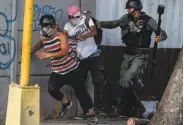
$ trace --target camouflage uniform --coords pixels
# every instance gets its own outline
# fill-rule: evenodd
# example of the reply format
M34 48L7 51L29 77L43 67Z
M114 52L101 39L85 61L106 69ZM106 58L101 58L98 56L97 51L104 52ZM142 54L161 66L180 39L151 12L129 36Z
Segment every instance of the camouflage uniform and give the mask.
M148 59L148 53L150 49L151 39L152 32L156 32L157 28L157 22L151 17L147 15L143 12L141 12L141 16L136 18L131 16L128 14L123 15L119 20L109 21L104 21L100 22L102 28L112 29L118 27L122 28L121 29L122 38L123 44L124 42L126 46L125 49L125 53L123 56L123 61L121 65L120 74L120 79L119 83L121 87L121 94L124 105L125 107L135 104L134 108L139 102L139 106L136 107L140 107L141 104L135 93L134 89L138 87L143 86L142 81L143 70L146 66ZM165 31L161 29L161 41L166 40L167 36ZM132 98L132 100L129 99Z
M146 65L148 58L148 54L151 41L151 36L153 31L156 32L157 28L157 21L147 15L143 12L139 18L135 19L136 18L131 18L127 13L118 20L110 21L104 21L100 22L102 28L104 28L111 29L120 26L121 29L122 39L126 46L125 49L125 53L123 57L123 61L121 66L120 79L120 85L124 87L132 87L138 83L142 83L138 81L141 76L141 74ZM165 31L161 30L161 40L165 40L167 37Z

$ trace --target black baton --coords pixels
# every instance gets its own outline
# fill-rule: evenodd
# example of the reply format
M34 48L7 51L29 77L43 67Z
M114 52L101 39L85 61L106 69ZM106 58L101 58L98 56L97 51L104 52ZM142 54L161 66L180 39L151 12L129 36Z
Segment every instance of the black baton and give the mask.
M156 55L158 44L155 40L154 45L152 56L152 71L151 76L152 74L151 78L154 79L155 78L155 74L156 60ZM157 27L156 36L159 36L160 35L161 23L162 21L161 16L164 12L165 6L163 5L159 5L158 8L157 12L159 16L158 19L158 23Z

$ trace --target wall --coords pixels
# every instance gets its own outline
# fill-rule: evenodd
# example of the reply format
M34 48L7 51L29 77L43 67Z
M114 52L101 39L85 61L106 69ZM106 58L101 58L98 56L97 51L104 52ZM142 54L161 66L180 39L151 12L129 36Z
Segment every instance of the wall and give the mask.
M161 48L181 48L183 44L183 28L182 30L183 24L183 9L182 11L183 5L183 0L141 0L143 4L143 11L145 11L148 15L152 16L155 20L158 20L157 8L159 4L161 4L165 5L165 12L163 16L162 17L163 21L161 27L167 32L168 38L165 42L159 43L158 47ZM112 20L116 20L120 18L123 14L127 13L127 11L125 7L127 0L97 0L97 4L96 16L100 21L104 20L105 21ZM102 44L104 45L117 46L122 45L120 28L117 28L112 30L104 29L104 38ZM154 35L152 38L152 45L150 46L153 46L154 39Z
M23 25L24 0L7 0L0 4L0 10L0 65L0 125L5 117L7 101L8 93L8 85L13 81L19 83L20 67L20 62L21 49ZM34 7L33 31L32 45L36 44L39 38L39 25L38 25L40 17L45 14L51 14L55 16L60 26L63 27L67 19L67 7L71 4L75 4L79 5L79 0L51 0L53 1L47 0L35 0ZM34 55L31 64L31 71L30 84L39 84L41 87L41 115L45 114L46 115L51 114L56 101L48 94L47 89L47 85L49 77L50 72L50 68L48 65L50 60L38 60ZM73 95L73 90L68 88L63 89L70 97L76 99ZM15 4L12 4L17 2L17 6L12 6ZM77 109L72 109L75 110Z
M96 0L81 0L81 6L83 10L90 10L93 16L96 17L96 4L97 4Z
M148 62L147 66L144 71L143 80L144 87L142 88L137 88L136 91L140 98L144 100L147 100L149 96L153 96L157 99L155 100L160 100L165 89L167 85L171 75L181 49L163 49L159 48L156 55L157 56L154 79L153 80L151 76L152 68L152 51L150 51L148 58ZM116 98L118 95L117 91L119 87L118 85L119 83L120 72L120 68L123 58L122 60L122 56L124 53L124 47L122 46L101 46L102 54L101 53L101 58L104 63L104 67L105 71L104 72L107 78L107 83L104 88L104 94L105 94L103 102L108 102L110 98L108 97Z
M148 96L155 96L158 101L161 97L166 87L174 66L180 50L183 45L183 28L182 30L183 22L183 1L181 0L141 0L143 4L143 11L154 18L154 19L158 20L157 8L159 4L165 5L165 12L162 18L162 23L161 27L167 32L168 38L167 40L160 43L158 45L159 48L157 53L156 70L156 75L154 80L150 79L151 74L151 70L152 62L151 52L150 51L148 64L145 70L144 79L143 81L146 86L142 89L138 90L138 94L144 99L148 99ZM114 98L118 95L114 93L116 93L119 79L120 66L122 62L122 56L124 52L124 48L121 39L121 32L119 27L114 29L103 29L102 54L102 59L104 63L105 74L108 78L106 87L108 91L104 90L107 98L103 101L108 102L110 97ZM103 21L118 20L122 16L128 12L125 7L127 0L96 0L96 17L99 21ZM154 40L154 33L152 36L152 42L151 47L153 46Z
M12 80L19 83L20 65L19 63L20 59L21 46L22 38L22 33L24 5L24 0L5 0L0 6L0 70L0 125L5 117L7 100L8 94L8 85ZM180 11L182 7L182 0L144 0L145 11L156 19L157 17L156 10L158 3L166 4L166 13L164 14L164 18L162 27L168 32L169 37L167 41L159 45L160 48L181 48L182 42L182 11ZM34 55L31 63L31 75L30 84L39 84L41 87L41 114L46 116L49 114L53 114L53 109L55 105L55 100L48 94L47 89L47 83L49 78L50 70L49 64L49 60L38 60ZM49 13L55 15L62 28L67 19L66 11L69 4L79 4L79 0L43 0L35 0L35 8L33 30L33 36L32 45L36 44L39 37L38 28L39 30L38 22L39 18L45 13ZM108 20L117 19L126 12L124 9L125 0L83 0L82 5L83 9L86 9L92 11L92 14L96 16L100 20ZM116 28L118 29L112 30L104 30L104 37L103 44L115 46L122 45L120 38L120 29ZM68 88L64 87L63 91L65 91L74 102L74 108L70 110L70 115L76 115L77 110L75 107L81 107L76 103L77 101L75 97L74 98L73 90ZM110 49L105 49L108 51L106 54L108 59L108 63L111 63L115 56ZM165 59L174 61L177 54L173 54L171 49L171 54L170 52ZM93 88L91 84L91 80L90 78L86 81L89 83L88 88L92 97ZM13 7L13 2L15 2L18 1L18 6ZM112 55L112 60L109 58L109 50L113 56ZM164 69L167 69L168 67L163 63L161 64L165 66ZM114 71L117 73L116 69L113 69L108 72ZM165 51L160 52L164 55ZM167 79L170 76L166 75ZM166 70L161 69L162 72ZM121 51L120 47L118 52ZM15 12L15 15L12 14ZM171 72L172 67L170 68ZM173 67L174 63L172 63ZM119 58L116 59L119 60Z
M10 66L13 62L15 60L16 46L16 42L14 37L12 37L11 33L11 27L12 23L16 20L16 17L12 17L12 9L11 0L6 0L0 6L0 44L0 125L3 120L2 120L5 116L6 106L7 102L8 90L9 81L10 77L9 76L10 70ZM11 55L11 45L14 50L12 56Z

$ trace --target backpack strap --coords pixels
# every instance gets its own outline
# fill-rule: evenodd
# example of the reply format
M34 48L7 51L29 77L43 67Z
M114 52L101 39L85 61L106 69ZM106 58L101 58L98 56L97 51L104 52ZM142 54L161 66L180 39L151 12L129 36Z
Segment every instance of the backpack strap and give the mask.
M89 21L91 17L90 16L86 16L85 23L88 29L89 28L90 29L89 25Z

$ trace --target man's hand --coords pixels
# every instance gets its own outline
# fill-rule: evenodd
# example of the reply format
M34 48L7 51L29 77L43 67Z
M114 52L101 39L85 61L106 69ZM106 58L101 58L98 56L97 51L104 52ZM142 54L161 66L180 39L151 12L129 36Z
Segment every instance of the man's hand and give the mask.
M79 35L75 38L77 38L77 40L83 40L83 35Z
M156 36L155 38L155 42L160 42L161 40L161 36Z
M45 52L37 52L36 55L39 59L43 59L50 58L51 57L49 53Z

